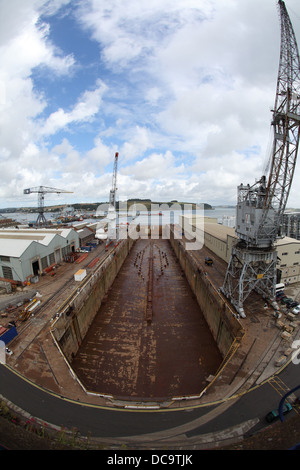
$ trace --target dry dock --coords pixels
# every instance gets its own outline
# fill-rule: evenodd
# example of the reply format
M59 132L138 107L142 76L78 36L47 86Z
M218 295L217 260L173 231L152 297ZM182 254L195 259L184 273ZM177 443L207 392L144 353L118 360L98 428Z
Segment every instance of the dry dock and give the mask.
M268 376L269 370L291 344L281 339L282 329L278 328L271 309L265 308L263 300L252 295L247 304L247 316L241 323L243 331L219 293L226 270L226 264L205 247L189 254L184 250L184 240L175 240L172 236L169 240L139 240L134 243L122 243L117 248L100 245L79 266L87 270L87 281L83 288L73 279L79 265L64 263L57 267L55 276L46 276L35 286L42 296L42 307L22 325L17 323L18 335L9 345L14 354L7 357L7 364L23 376L37 384L62 396L83 402L113 406L123 406L129 396L135 401L169 397L169 401L159 401L161 407L184 407L186 403L209 403L229 396ZM209 374L214 375L220 362L220 357L219 350L224 361L213 382L205 382ZM212 256L215 264L208 268L204 262L206 256ZM106 391L108 395L86 393L85 389ZM189 397L189 401L171 399L182 395ZM15 312L1 321L16 320ZM75 367L81 381L77 381L71 366ZM289 325L288 319L283 314L282 323ZM71 298L71 309L65 308ZM90 282L96 272L99 276ZM117 400L118 396L124 397L123 401ZM190 400L194 394L199 398Z
M204 388L208 376L215 373L221 363L222 359L208 326L168 240L148 240L136 241L99 310L73 361L72 366L78 377L89 391L104 393L127 399L162 399L184 395L193 395Z

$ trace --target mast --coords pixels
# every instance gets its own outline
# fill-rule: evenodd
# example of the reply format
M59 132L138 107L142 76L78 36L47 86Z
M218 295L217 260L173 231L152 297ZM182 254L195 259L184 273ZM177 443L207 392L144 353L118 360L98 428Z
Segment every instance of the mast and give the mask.
M117 151L115 154L114 167L112 181L112 188L110 191L110 195L109 202L110 206L112 206L116 211L116 197L117 185L117 181L118 161L118 157L119 155Z

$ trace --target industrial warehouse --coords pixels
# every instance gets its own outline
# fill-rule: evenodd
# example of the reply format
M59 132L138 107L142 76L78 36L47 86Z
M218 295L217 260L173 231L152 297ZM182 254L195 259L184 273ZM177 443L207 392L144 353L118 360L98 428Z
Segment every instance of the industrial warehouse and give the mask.
M31 229L27 228L17 228L15 229L4 229L0 230L0 255L1 277L3 282L16 281L16 283L20 283L37 282L40 275L50 267L63 261L68 254L75 252L79 249L79 236L77 231L71 228L56 229L38 228Z

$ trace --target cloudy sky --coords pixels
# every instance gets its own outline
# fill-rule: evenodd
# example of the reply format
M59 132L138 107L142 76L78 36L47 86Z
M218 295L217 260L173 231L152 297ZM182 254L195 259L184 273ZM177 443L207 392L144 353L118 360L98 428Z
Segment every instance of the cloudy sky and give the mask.
M72 191L73 194L47 195L45 205L78 202L100 202L108 200L115 152L119 151L118 198L123 200L130 197L149 198L155 201L177 200L191 202L206 202L213 205L236 203L236 186L241 183L252 183L263 174L270 151L271 133L271 109L274 105L280 46L280 27L276 0L140 0L0 0L0 207L28 206L36 204L36 195L23 195L23 189L42 185ZM300 42L300 0L287 0L286 4L297 36ZM298 163L288 206L300 208L300 161Z

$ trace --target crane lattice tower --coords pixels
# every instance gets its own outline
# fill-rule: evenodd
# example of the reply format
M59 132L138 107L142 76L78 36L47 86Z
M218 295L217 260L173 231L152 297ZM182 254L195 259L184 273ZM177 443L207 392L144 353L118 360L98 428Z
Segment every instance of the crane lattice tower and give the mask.
M239 314L245 317L244 304L247 298L254 289L276 308L275 296L277 255L275 243L281 234L282 220L292 183L295 168L299 142L300 108L300 64L298 47L293 27L284 2L279 0L278 4L281 27L281 46L275 105L272 111L273 117L271 124L273 128L273 145L271 154L269 176L263 176L253 185L245 185L241 184L238 188L236 218L236 227L237 243L233 247L222 290L225 296L229 298Z
M36 221L36 225L38 226L42 226L47 224L47 221L44 214L44 202L45 194L50 193L54 193L58 194L63 193L71 193L70 191L62 190L54 188L42 186L38 186L40 187L36 187L24 189L24 194L38 193L38 216Z

